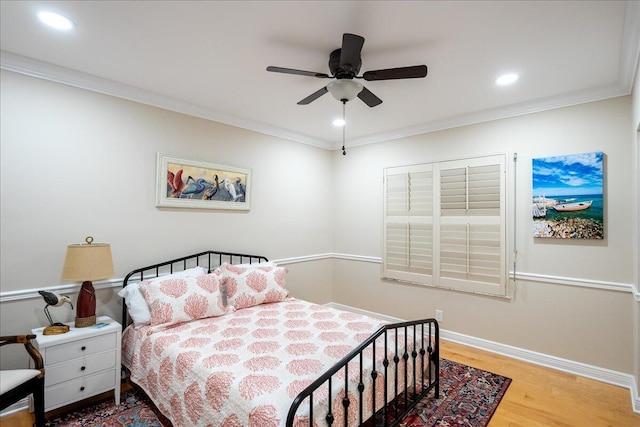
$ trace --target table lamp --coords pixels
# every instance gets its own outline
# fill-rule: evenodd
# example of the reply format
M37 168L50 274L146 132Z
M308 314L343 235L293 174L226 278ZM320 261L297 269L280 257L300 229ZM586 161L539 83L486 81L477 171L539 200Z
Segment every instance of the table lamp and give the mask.
M92 283L93 280L100 280L112 277L114 275L114 271L110 245L106 243L93 243L93 237L90 236L85 239L86 244L72 244L68 245L62 274L62 281L83 281L77 300L76 309L75 327L79 328L91 326L96 323L96 301L95 290Z

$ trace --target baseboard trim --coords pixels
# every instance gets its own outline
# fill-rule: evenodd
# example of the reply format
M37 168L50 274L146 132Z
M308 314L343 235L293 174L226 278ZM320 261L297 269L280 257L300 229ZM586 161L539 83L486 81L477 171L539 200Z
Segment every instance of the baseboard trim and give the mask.
M385 315L379 313L373 312L342 304L333 302L330 302L323 305L336 309L360 314L379 319L393 323L396 323L404 321L404 319L397 318Z
M633 375L557 357L488 340L470 336L440 328L440 338L449 341L530 363L537 365L588 378L629 389L630 393L633 411L640 414L640 399L635 378ZM324 305L342 310L349 311L392 322L400 322L405 320L333 302L330 302Z
M634 376L633 381L633 385L631 389L632 397L632 404L634 412L640 414L640 396L638 390L639 390L639 386Z
M24 398L17 402L9 406L0 412L0 418L20 411L29 409L29 401L28 397Z
M629 389L634 412L640 413L640 405L635 378L633 375L620 372L558 357L470 336L451 331L440 329L440 337L446 340L465 345L537 365L588 378Z

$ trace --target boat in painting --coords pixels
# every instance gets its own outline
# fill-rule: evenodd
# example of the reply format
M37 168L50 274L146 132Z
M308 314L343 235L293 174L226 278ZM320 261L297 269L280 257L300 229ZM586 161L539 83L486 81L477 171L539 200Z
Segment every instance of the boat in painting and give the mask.
M589 208L592 204L592 200L588 201L571 203L559 204L552 207L557 211L562 212L580 211Z

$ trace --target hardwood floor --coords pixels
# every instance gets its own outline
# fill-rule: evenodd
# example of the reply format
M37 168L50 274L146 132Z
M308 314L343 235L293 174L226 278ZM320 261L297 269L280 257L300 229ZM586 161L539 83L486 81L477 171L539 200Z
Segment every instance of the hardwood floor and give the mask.
M524 362L443 340L441 344L441 357L511 378L512 382L491 421L489 427L543 427L555 426L590 427L640 427L640 414L633 413L630 391L624 388Z
M509 377L513 380L488 427L545 427L556 426L587 427L640 427L640 414L633 414L629 390L619 387L550 369L443 340L441 344L441 357ZM32 427L33 416L26 410L0 418L0 427Z

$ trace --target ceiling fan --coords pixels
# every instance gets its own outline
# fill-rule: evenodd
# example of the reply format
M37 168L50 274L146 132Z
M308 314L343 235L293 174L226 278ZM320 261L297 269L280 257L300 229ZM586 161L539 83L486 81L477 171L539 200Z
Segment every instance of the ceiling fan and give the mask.
M354 79L363 79L368 81L419 78L424 78L427 74L427 65L421 65L377 70L364 72L361 76L358 76L362 63L361 58L361 52L364 42L364 38L355 34L343 33L342 47L331 52L328 63L331 74L293 69L273 66L267 66L266 71L322 78L337 79L298 102L297 105L307 105L325 94L329 92L338 100L344 103L357 97L370 107L374 107L382 103L382 100Z

